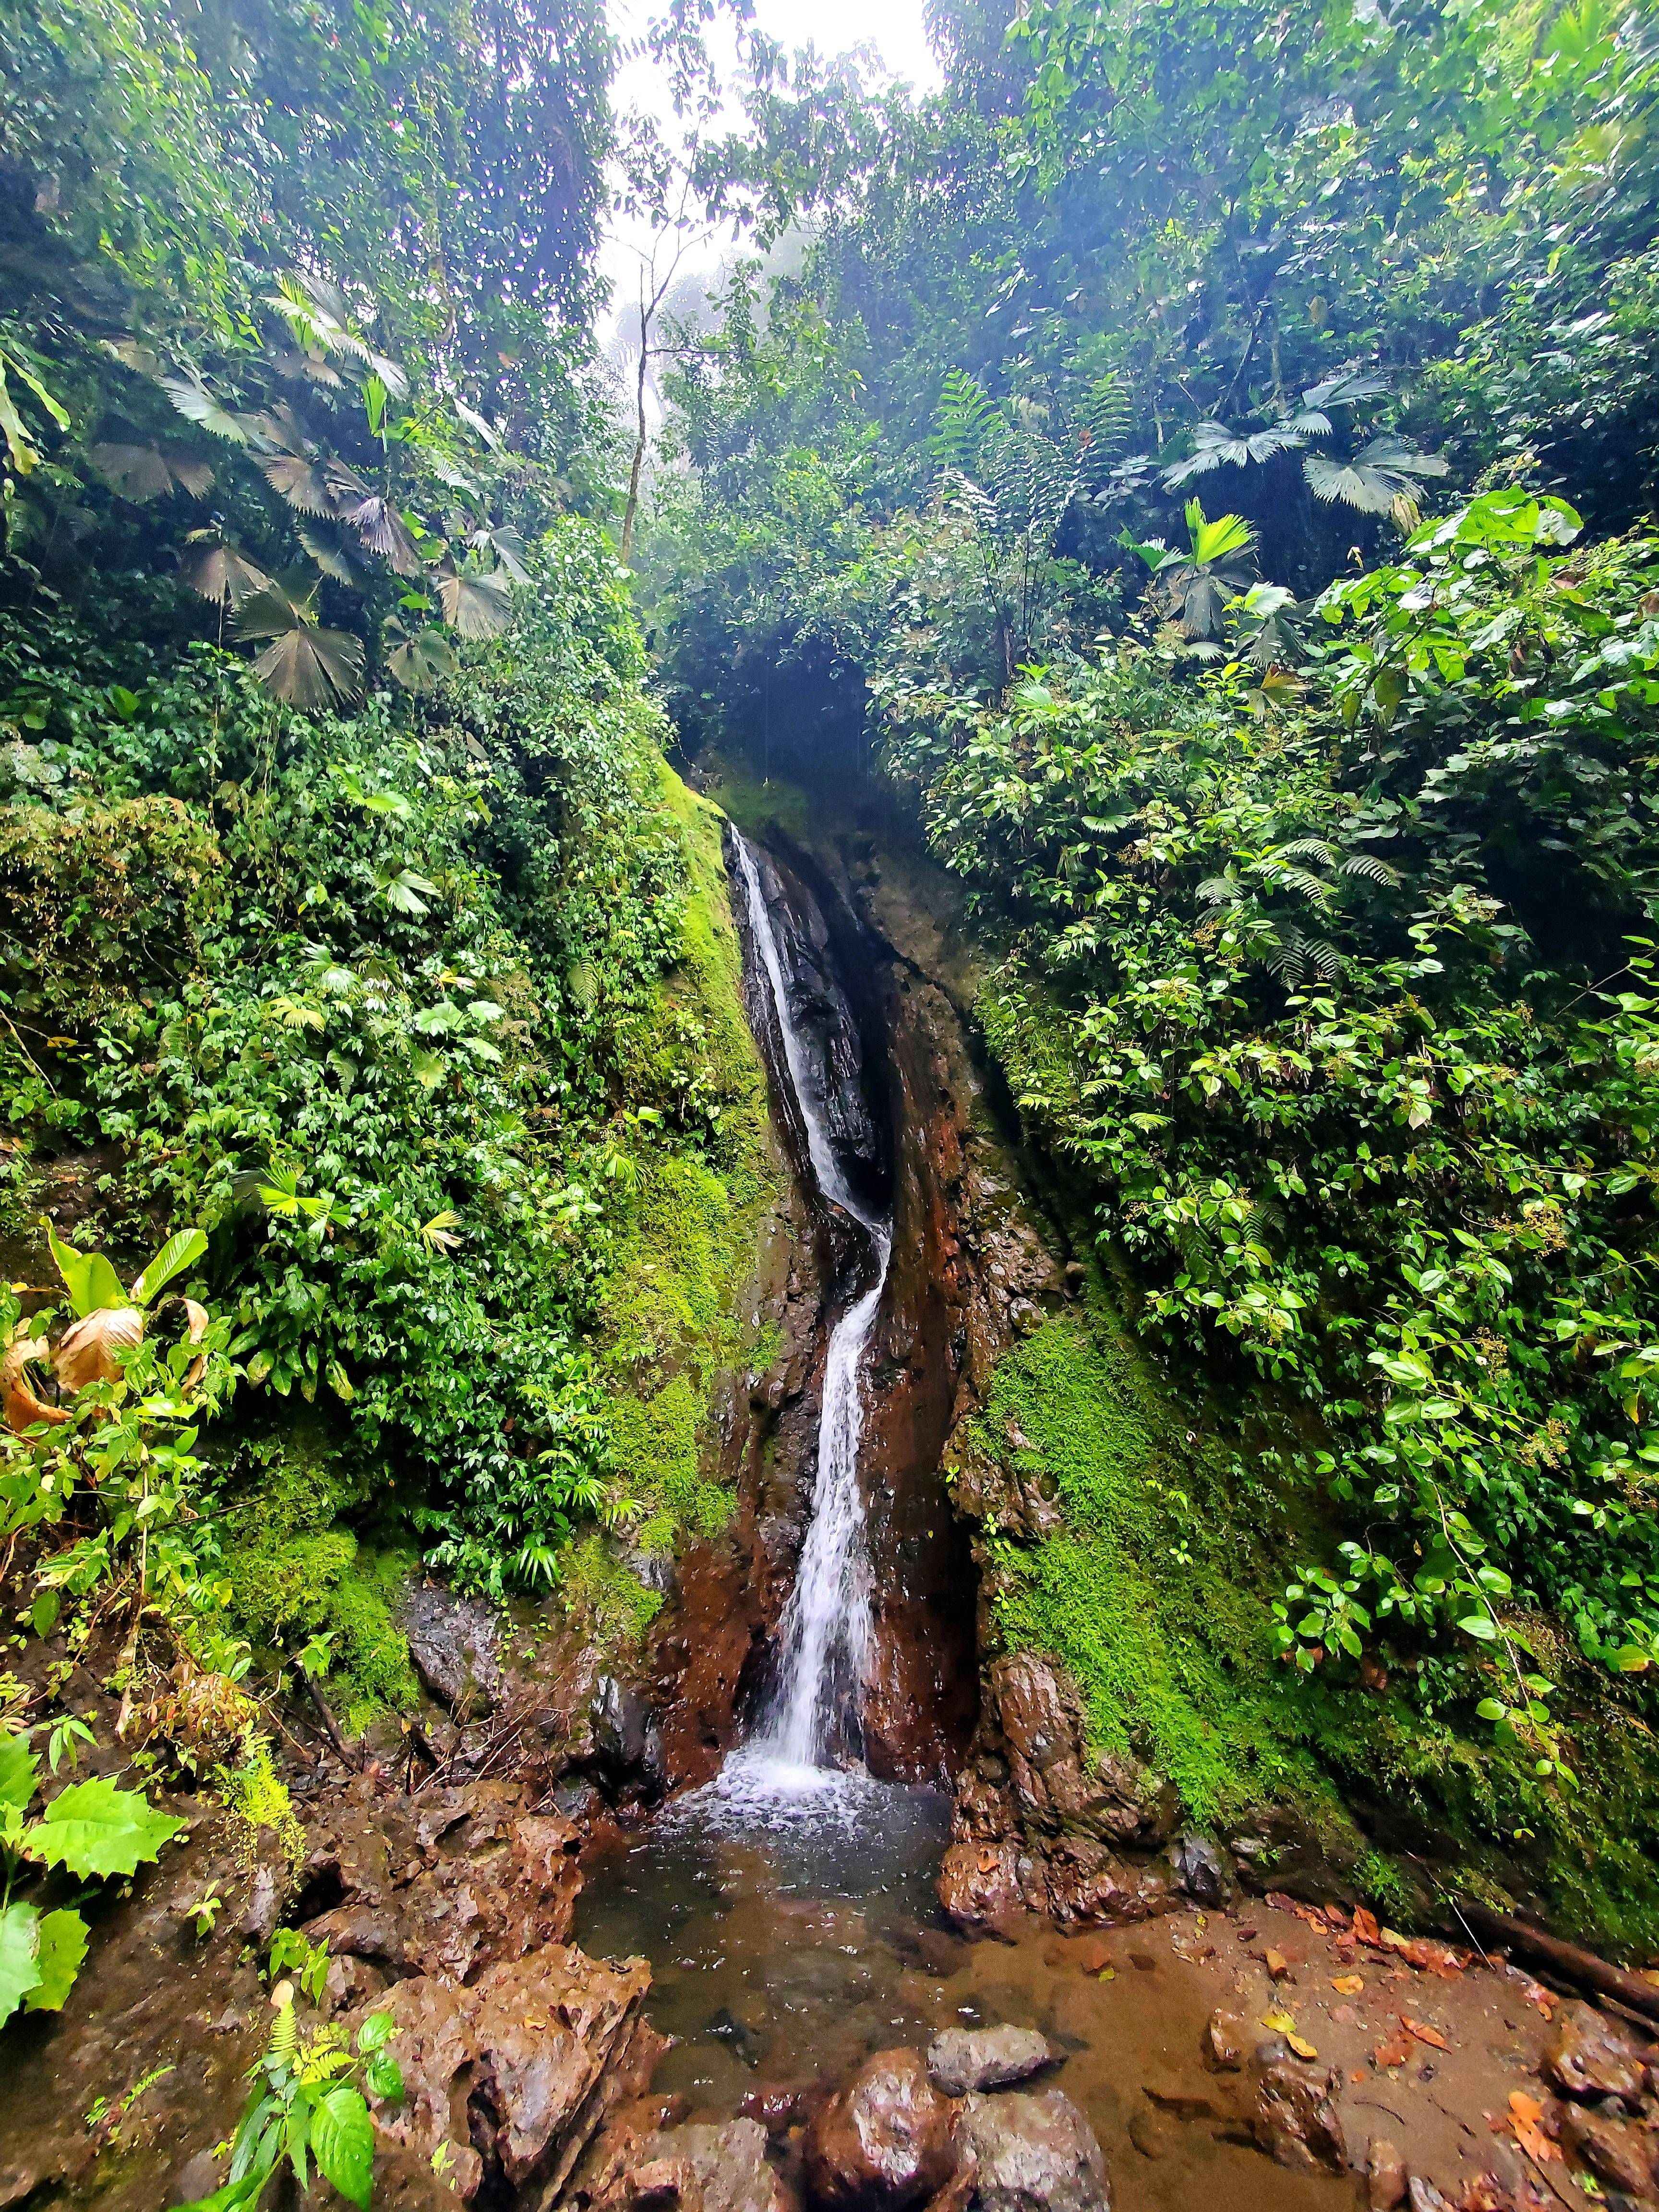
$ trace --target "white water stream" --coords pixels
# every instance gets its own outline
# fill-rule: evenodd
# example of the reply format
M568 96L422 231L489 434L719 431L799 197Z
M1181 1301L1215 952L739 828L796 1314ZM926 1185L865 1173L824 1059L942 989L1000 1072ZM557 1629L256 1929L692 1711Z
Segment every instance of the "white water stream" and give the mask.
M863 1416L860 1369L886 1281L891 1249L890 1226L862 1206L841 1170L830 1140L823 1081L792 1015L781 954L753 851L739 834L735 843L750 927L777 1021L787 1069L806 1138L809 1158L822 1194L860 1223L875 1248L874 1282L833 1326L827 1352L812 1510L794 1587L781 1625L781 1661L776 1688L757 1734L726 1767L750 1781L810 1783L832 1771L842 1695L860 1693L866 1679L872 1628L871 1591L858 1468Z

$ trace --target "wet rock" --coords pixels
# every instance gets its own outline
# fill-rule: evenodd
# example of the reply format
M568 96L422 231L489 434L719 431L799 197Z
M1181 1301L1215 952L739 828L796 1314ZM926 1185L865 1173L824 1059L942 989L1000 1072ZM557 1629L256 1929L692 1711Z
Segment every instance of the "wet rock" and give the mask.
M787 2198L766 2156L767 2130L753 2118L739 2118L720 2125L684 2125L649 2136L642 2146L644 2163L634 2170L634 2203L678 2203L689 2212L787 2212Z
M1178 1837L1170 1852L1175 1886L1202 1908L1216 1911L1224 1905L1231 1888L1231 1876L1216 1846L1210 1839L1190 1830Z
M992 1845L969 1840L953 1844L943 1856L937 1892L945 1913L964 1931L974 1934L994 1933L1010 1923L1024 1907L1019 1848L1011 1841Z
M961 2125L961 2142L975 2171L975 2202L979 2212L1109 2212L1110 2193L1104 2159L1085 2117L1062 2091L1053 2089L1036 2093L1013 2093L991 2097L972 2095L967 2100Z
M261 1863L255 1868L246 1905L236 1921L237 1932L262 1952L269 1948L277 1923L285 1884L279 1883L278 1870L269 1863Z
M498 1655L499 1631L495 1613L478 1601L463 1598L441 1585L417 1583L406 1589L398 1608L398 1621L409 1642L411 1662L423 1686L460 1720L489 1715L500 1702L503 1681Z
M935 2087L948 2095L959 2096L971 2091L985 2091L1025 2079L1051 2062L1055 2056L1044 2037L1034 2030L1005 2026L984 2029L946 2028L933 2039L927 2055L927 2071Z
M1552 2085L1571 2097L1589 2100L1613 2095L1633 2105L1641 2096L1644 2085L1644 2057L1633 2037L1623 2027L1586 2003L1576 2000L1563 2006L1540 2069Z
M726 2008L722 2008L709 2020L705 2033L726 2043L745 2066L752 2069L757 2065L763 2052L762 2040L757 2032Z
M1245 2059L1246 2023L1243 2016L1218 2007L1211 2015L1203 2034L1203 2055L1206 2063L1218 2071L1236 2071L1243 2068Z
M1560 2138L1601 2181L1634 2197L1651 2197L1656 2174L1650 2136L1627 2120L1572 2107L1564 2116Z
M1063 1671L1037 1654L1024 1652L1000 1660L990 1669L990 1684L1007 1746L1012 1785L1017 1803L1026 1820L1054 1832L1069 1830L1119 1844L1159 1840L1170 1810L1152 1778L1132 1763L1090 1750L1082 1704Z
M1340 2118L1332 2100L1334 2084L1326 2077L1285 2061L1263 2068L1248 2120L1255 2142L1279 2164L1291 2169L1343 2172L1347 2165L1346 2147Z
M1169 2122L1154 2110L1139 2109L1133 2114L1128 2123L1127 2132L1132 2144L1143 2156L1154 2160L1164 2155L1170 2146L1171 2132Z
M1094 1836L1067 1833L1051 1842L1038 1865L1038 1879L1025 1879L1026 1898L1035 1909L1047 1911L1060 1925L1123 1926L1137 1923L1169 1908L1171 1902L1165 1880L1155 1868L1131 1868Z
M783 2134L801 2118L804 2099L800 2088L787 2087L768 2087L749 2091L739 2102L739 2116L755 2119L766 2129L769 2136Z
M1274 1890L1316 1905L1340 1904L1352 1909L1358 1896L1352 1877L1358 1857L1355 1845L1341 1838L1318 1832L1298 1814L1279 1807L1255 1814L1248 1830L1234 1832L1227 1840L1243 1888L1258 1896Z
M472 1989L439 1975L422 1974L394 1984L376 2003L394 2017L394 2045L407 2091L402 2105L376 2109L376 2124L388 2141L428 2161L447 2143L459 2194L469 2200L492 2173L515 2190L536 2183L556 2193L611 2103L645 2087L641 2075L664 2045L639 2016L651 1980L646 1961L601 1962L565 1946L550 1945L528 1956L493 1965Z
M414 1972L471 1980L493 1962L520 1957L568 1936L581 1881L577 1858L581 1836L573 1824L556 1815L497 1814L488 1798L468 1796L461 1812L469 1850L428 1863L413 1856L416 1875L398 1891L385 1850L377 1860L356 1864L357 1897L306 1923L306 1933L314 1943L326 1940L334 1955L363 1960L388 1975ZM388 1811L380 1841L404 1845L403 1825Z
M919 2053L901 2048L873 2056L817 2116L807 2135L805 2148L807 2184L815 2201L843 2212L900 2212L900 2208L920 2204L944 2186L957 2166L956 2107L933 2087Z
M637 1691L607 1674L597 1681L591 1711L592 1758L603 1776L614 1786L635 1785L655 1794L662 1787L663 1761L660 1735L648 1706Z
M1407 2195L1410 2212L1449 2212L1446 2198L1434 2184L1424 2177L1414 2175L1409 2179Z
M1405 2202L1407 2190L1407 2175L1403 2154L1391 2140L1374 2136L1369 2148L1366 2167L1368 2212L1395 2212Z

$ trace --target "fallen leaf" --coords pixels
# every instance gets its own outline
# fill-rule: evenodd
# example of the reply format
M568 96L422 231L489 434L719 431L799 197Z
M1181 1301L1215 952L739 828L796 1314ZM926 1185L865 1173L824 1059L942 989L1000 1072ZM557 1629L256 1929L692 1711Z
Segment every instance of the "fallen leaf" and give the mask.
M1291 2051L1303 2060L1312 2061L1319 2056L1316 2046L1297 2034L1287 2032L1285 2039Z
M1358 1907L1353 1917L1353 1934L1359 1942L1373 1947L1380 1946L1381 1937L1377 1922L1372 1914L1364 1907Z
M1547 2021L1552 2020L1553 2008L1558 2001L1554 1995L1534 1982L1529 1984L1523 1993L1526 2002L1534 2006Z
M1510 2092L1508 2100L1510 2115L1516 2122L1535 2124L1542 2120L1544 2106L1539 2100L1524 2091L1517 2090Z
M1363 2081L1367 2078L1363 2069L1352 2070L1349 2076L1351 2083L1357 2084Z
M1365 1986L1363 1975L1356 1972L1334 1978L1331 1983L1332 1988L1345 1996L1354 1995L1362 1991Z
M1103 1983L1112 1983L1116 1978L1115 1969L1109 1966L1100 1970L1097 1978Z
M1283 1954L1273 1948L1267 1948L1263 1954L1264 1960L1271 1979L1279 1982L1290 1976L1291 1970L1290 1964Z
M1288 2036L1295 2032L1295 2021L1282 2009L1274 2008L1262 2017L1261 2024L1274 2033Z
M1344 2003L1333 2008L1331 2016L1334 2023L1340 2026L1352 2026L1358 2023L1358 2014L1352 2004Z
M1560 2147L1553 2142L1535 2124L1517 2120L1514 2124L1515 2135L1522 2148L1536 2162L1541 2165L1564 2157Z
M1399 2017L1407 2033L1416 2040L1442 2051L1449 2050L1449 2046L1443 2034L1431 2025L1417 2021L1402 2014Z
M1403 2065L1410 2056L1412 2045L1409 2037L1402 2035L1387 2041L1380 2042L1374 2047L1373 2058L1376 2066L1382 2069L1392 2069Z

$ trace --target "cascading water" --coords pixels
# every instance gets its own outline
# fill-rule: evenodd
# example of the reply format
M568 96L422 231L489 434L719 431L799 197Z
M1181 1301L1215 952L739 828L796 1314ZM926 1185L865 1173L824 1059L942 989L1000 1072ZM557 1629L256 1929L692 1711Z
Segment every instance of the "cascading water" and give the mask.
M891 1254L890 1227L861 1206L842 1170L832 1146L822 1084L791 1009L778 938L751 848L738 834L734 841L750 928L774 1009L787 1073L820 1194L860 1224L873 1249L874 1279L832 1328L827 1352L812 1510L794 1587L781 1626L781 1664L775 1693L758 1732L738 1759L744 1770L821 1771L835 1762L843 1698L856 1698L864 1682L871 1636L871 1595L858 1466L863 1419L860 1367L880 1304Z

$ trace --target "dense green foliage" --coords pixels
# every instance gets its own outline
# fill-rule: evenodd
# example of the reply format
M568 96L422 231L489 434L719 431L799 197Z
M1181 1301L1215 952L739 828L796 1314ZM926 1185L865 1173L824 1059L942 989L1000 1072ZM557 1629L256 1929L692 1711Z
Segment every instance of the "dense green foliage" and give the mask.
M664 483L645 562L670 697L683 728L813 783L875 755L969 897L997 965L979 1012L1024 1115L1124 1287L1129 1313L1243 1420L1275 1504L1212 1752L1237 1784L1240 1680L1281 1683L1273 1740L1315 1741L1328 1770L1362 1767L1328 1720L1304 1727L1292 1683L1407 1685L1391 1729L1432 1735L1447 1713L1500 1759L1467 1832L1548 1826L1536 1790L1573 1792L1587 1680L1644 1713L1658 1654L1653 1042L1659 545L1641 535L1656 463L1648 311L1659 236L1650 9L1190 6L1110 8L1048 0L1015 16L963 0L943 18L944 91L921 102L770 65L751 88L746 173L816 217L804 262L775 280L740 269L712 331L686 333L673 398L685 473ZM1067 1652L1109 1736L1121 1732L1122 1576L1153 1547L1120 1511L1111 1568L1034 1559L1004 1625ZM1126 1612L1186 1648L1174 1611L1129 1599ZM1215 1808L1228 1791L1199 1772L1189 1796ZM1376 1723L1371 1764L1405 1769Z

